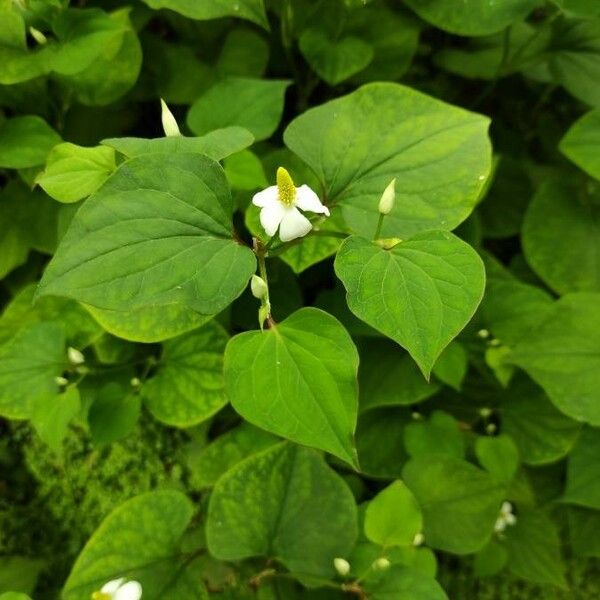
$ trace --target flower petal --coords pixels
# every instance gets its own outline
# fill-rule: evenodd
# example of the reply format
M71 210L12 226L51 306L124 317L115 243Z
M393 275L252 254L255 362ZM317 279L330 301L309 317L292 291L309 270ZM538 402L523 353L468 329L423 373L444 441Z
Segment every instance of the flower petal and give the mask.
M286 208L280 227L279 234L281 241L286 242L304 236L312 229L312 225L308 219L303 215L294 207Z
M112 580L108 582L101 588L100 592L107 594L114 594L124 582L126 578L120 578L118 579Z
M301 185L297 190L296 200L295 203L297 207L304 211L308 211L316 213L325 214L326 216L330 215L329 209L322 204L317 194L307 185Z
M262 208L260 214L260 221L266 233L271 237L275 234L283 218L286 211L286 207L278 201L274 201L276 202L270 203Z
M140 583L136 581L129 581L118 589L114 596L113 600L140 600L142 596L142 587Z
M278 201L278 190L277 186L271 186L257 193L253 197L252 202L254 205L262 208L270 204L274 201Z

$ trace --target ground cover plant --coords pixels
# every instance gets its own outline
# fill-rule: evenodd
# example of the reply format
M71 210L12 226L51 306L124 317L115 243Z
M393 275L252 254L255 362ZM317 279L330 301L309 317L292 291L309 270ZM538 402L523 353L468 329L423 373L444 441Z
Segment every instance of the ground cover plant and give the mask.
M600 2L591 0L0 0L0 600L299 600L590 599L600 597L600 135Z

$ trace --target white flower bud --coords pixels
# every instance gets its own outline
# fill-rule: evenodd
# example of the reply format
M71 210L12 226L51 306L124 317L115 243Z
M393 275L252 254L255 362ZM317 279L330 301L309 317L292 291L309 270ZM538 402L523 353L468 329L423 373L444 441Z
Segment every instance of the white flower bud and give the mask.
M130 385L134 388L136 388L140 387L141 384L141 380L137 377L133 377L130 381Z
M340 576L344 577L348 575L350 571L350 564L347 560L338 557L333 560L335 569Z
M387 570L390 566L391 562L390 564L390 560L384 557L380 557L373 562L372 566L373 570L378 571L383 571Z
M489 338L490 334L489 330L485 329L480 329L477 333L478 337L482 338L480 339L485 339Z
M479 415L483 418L489 418L492 414L493 413L492 409L488 407L484 407L479 410Z
M67 351L68 357L69 362L73 365L80 365L85 362L85 358L82 352L70 346Z
M261 277L257 275L253 275L251 279L251 291L254 297L260 300L266 296L268 292L268 287L265 281Z
M60 386L64 386L68 385L69 381L69 380L64 377L60 376L56 376L58 377L55 377L55 383Z
M394 206L395 200L395 188L396 178L394 178L388 185L385 189L382 195L380 200L378 209L380 214L384 215L388 215L392 210Z
M422 545L425 539L423 533L418 533L414 536L413 541L413 546L417 547Z
M164 132L167 137L180 136L181 134L176 120L172 113L163 99L160 99L162 109L161 116L162 124Z
M491 435L495 433L497 429L497 427L494 423L490 423L486 426L485 430L488 435Z
M43 45L47 43L47 38L44 33L39 30L35 28L30 26L29 31L31 35L35 40L38 44Z

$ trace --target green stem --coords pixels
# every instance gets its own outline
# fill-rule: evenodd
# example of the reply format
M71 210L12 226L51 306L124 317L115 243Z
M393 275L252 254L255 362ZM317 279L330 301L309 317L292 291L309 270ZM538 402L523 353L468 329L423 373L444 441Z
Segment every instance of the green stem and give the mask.
M385 214L381 213L380 212L378 221L377 226L373 240L376 240L380 238L381 231Z

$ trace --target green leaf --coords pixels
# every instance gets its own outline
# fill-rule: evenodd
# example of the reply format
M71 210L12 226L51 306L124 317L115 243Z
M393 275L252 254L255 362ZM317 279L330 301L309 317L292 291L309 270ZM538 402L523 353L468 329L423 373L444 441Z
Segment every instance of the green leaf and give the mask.
M269 46L265 38L253 30L245 29L235 29L228 34L223 44L216 66L217 73L221 77L252 77L259 78L263 76L269 60Z
M102 144L113 148L128 158L132 158L146 154L166 154L193 153L202 154L218 161L244 149L253 143L254 138L248 130L241 127L234 126L214 130L201 137L174 136L149 139L129 137L103 139Z
M559 182L551 181L545 182L538 190L528 208L523 225L522 236L523 250L528 263L541 278L552 288L560 294L581 291L600 291L600 271L597 260L600 250L600 187L595 184L583 187L567 180Z
M451 0L405 0L406 4L414 10L420 17L439 28L459 35L470 36L486 35L500 31L515 22L523 19L539 4L537 0L504 0L498 3L493 0L464 0L459 4Z
M600 147L600 108L587 113L573 124L562 139L559 146L562 153L579 167L593 177L600 180L600 154L597 149Z
M425 381L417 366L407 353L403 351L390 341L383 339L363 340L359 348L361 357L359 372L360 412L377 407L385 406L412 405L426 400L439 391L440 387L437 383Z
M65 336L62 328L58 323L37 323L22 329L9 341L0 347L0 415L12 419L23 419L31 417L34 403L39 397L45 399L58 393L58 386L54 378L61 375L67 363L65 352Z
M370 239L375 232L379 216L378 203L383 190L396 177L396 200L394 208L384 221L381 237L407 237L422 231L438 228L451 230L464 220L473 209L491 168L491 148L487 135L488 119L452 106L406 87L393 83L374 83L363 86L354 92L309 110L292 121L283 134L286 145L313 169L324 188L326 205L342 205L344 218L352 230Z
M87 543L77 559L63 589L62 600L78 600L88 598L106 582L122 577L139 581L143 588L144 600L204 600L207 595L197 575L190 573L196 562L186 557L179 548L181 539L193 515L193 505L182 492L164 490L147 493L133 498L121 505L108 515Z
M268 23L265 12L263 0L211 0L209 2L194 0L142 0L149 6L155 9L166 8L172 10L192 19L204 20L232 16L252 21L268 29Z
M506 489L488 474L463 460L443 455L428 454L413 458L403 468L403 479L416 497L423 512L424 522L424 533L427 544L433 548L457 554L466 554L478 551L487 543L492 533Z
M569 530L569 536L573 551L576 556L593 557L600 558L600 539L597 534L600 526L600 512L593 510L571 507L568 514Z
M482 297L485 283L485 274L482 261L472 248L450 233L440 231L420 234L387 250L356 236L347 238L338 252L335 263L336 273L346 287L348 305L354 314L407 349L427 379L440 353L469 321Z
M505 534L506 538L505 542L508 550L508 568L513 574L526 580L541 584L550 584L563 589L568 589L564 574L564 565L561 558L559 533L555 525L546 515L540 512L524 512L518 514L516 525L507 527Z
M325 81L331 85L335 85L349 78L353 75L361 71L372 61L374 53L373 49L369 44L357 37L349 36L338 39L331 39L326 32L319 29L309 28L304 31L299 40L299 46L302 53L313 70Z
M545 391L551 400L560 411L576 420L600 426L600 405L598 401L598 386L600 367L600 294L568 294L557 301L538 326L531 330L529 335L517 344L507 360L523 368Z
M276 446L249 458L231 469L216 484L210 499L207 526L208 549L217 559L230 561L259 556L273 558L281 562L293 572L305 575L320 575L330 577L334 575L333 558L349 555L357 537L357 514L353 496L341 477L332 470L316 452L287 443Z
M335 318L322 311L312 308L302 308L280 323L263 332L253 331L240 334L231 339L226 348L224 370L227 394L234 408L248 421L266 430L296 442L327 451L356 466L356 452L353 439L357 416L357 383L358 353L348 333Z
M505 393L500 409L502 431L511 437L517 445L521 459L526 465L541 465L555 462L568 454L577 440L581 429L581 424L569 418L556 409L541 389L526 377L520 377L515 379L512 385Z
M39 436L53 451L57 452L61 451L62 443L68 432L69 423L79 412L81 408L80 396L77 387L71 385L62 393L36 397L33 403L31 421Z
M21 116L0 122L0 168L19 169L38 166L44 164L46 157L52 148L61 141L60 136L41 118L37 116Z
M449 344L440 356L433 367L432 371L436 378L459 392L467 372L468 364L468 356L466 351L462 345L458 342L454 341Z
M228 338L226 331L216 321L210 321L201 328L167 341L163 345L163 352L155 375L143 385L142 392L146 406L155 418L168 425L180 427L190 427L208 419L227 403L224 391L223 371L223 354Z
M516 473L519 466L519 453L514 441L508 435L500 435L495 437L477 437L475 445L475 453L479 462L490 474L501 482L510 483Z
M201 326L212 318L212 315L201 315L183 304L173 303L162 305L158 304L129 311L113 311L86 305L86 309L103 328L114 335L132 341L147 343L162 341L177 336Z
M47 158L45 170L37 176L35 182L43 188L50 196L56 200L69 203L79 201L96 191L116 168L115 155L113 148L100 146L92 148L86 148L69 143L63 143L54 147Z
M568 459L566 486L562 501L594 509L600 510L600 463L598 459L600 448L600 429L585 427L577 443L571 452Z
M255 268L255 259L251 249L234 241L231 232L232 201L223 172L217 163L202 155L178 154L174 155L156 155L134 158L120 166L113 176L78 211L40 283L38 295L64 295L101 309L126 312L155 305L182 303L202 315L217 314L242 292Z
M371 600L448 600L447 596L441 587L433 577L427 577L420 572L411 568L395 565L380 579L375 582L367 582L365 588Z
M483 549L476 554L473 565L475 577L483 577L497 574L505 567L508 560L508 552L503 544L493 538Z
M218 479L225 473L244 459L268 448L279 442L278 438L247 423L242 424L218 437L207 446L203 448L198 452L192 452L188 455L187 462L191 472L191 478L194 489L201 489L214 486Z
M128 435L134 428L139 418L141 409L141 400L139 395L132 393L117 382L112 381L100 388L88 412L88 422L94 443L99 446L107 445Z
M365 534L369 540L386 548L396 546L412 546L415 536L422 531L422 515L418 504L411 491L400 481L395 481L376 495L369 503L366 510L364 528Z
M223 165L228 181L233 189L251 191L268 187L269 183L265 175L261 161L251 150L244 150L227 157L224 161Z
M23 556L15 555L4 555L0 557L0 597L4 600L10 600L10 593L16 596L11 600L29 600L25 594L31 594L36 586L39 574L45 566L44 561ZM1 595L8 590L15 590L6 594L6 599ZM23 598L19 596L16 592L22 593Z
M232 77L217 82L191 106L187 118L188 127L197 135L204 135L216 129L232 126L244 127L252 133L257 140L266 139L274 133L282 117L285 91L291 82L283 80L268 80Z
M429 454L443 454L463 459L465 451L465 441L456 419L444 411L435 410L427 421L414 421L406 426L404 434L404 441L406 449L409 455L414 457Z

